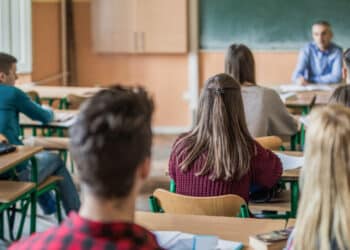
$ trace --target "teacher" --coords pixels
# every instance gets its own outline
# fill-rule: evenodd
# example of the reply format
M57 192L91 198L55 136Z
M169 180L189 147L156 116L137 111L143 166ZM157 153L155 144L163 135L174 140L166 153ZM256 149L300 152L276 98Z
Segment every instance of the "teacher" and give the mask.
M303 48L301 50L299 56L298 63L292 77L293 82L302 85L306 85L311 83L322 84L337 83L341 82L342 76L342 49L337 45L332 42L333 35L330 23L326 21L318 21L312 25L312 36L314 41L309 43Z

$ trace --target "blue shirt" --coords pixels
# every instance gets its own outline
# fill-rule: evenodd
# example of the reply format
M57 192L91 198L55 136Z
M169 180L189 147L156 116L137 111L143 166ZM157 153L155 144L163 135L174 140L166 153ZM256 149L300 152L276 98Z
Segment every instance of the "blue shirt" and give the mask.
M45 109L36 103L31 100L23 91L13 86L0 83L0 133L6 136L10 144L21 145L23 144L19 138L20 134L19 116L19 112L24 114L33 120L39 121L44 123L48 123L52 121L54 116L52 110Z
M320 50L315 43L311 42L304 47L300 52L297 66L293 74L292 79L294 83L301 76L305 78L308 82L325 84L330 83L337 83L341 82L342 78L342 49L335 44L331 43L329 48L325 51Z

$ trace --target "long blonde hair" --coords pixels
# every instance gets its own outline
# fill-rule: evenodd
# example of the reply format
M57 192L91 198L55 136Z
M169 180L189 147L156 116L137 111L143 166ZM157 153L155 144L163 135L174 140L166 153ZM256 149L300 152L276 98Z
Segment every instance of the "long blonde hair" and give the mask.
M302 194L296 222L294 245L294 249L301 250L312 250L316 249L325 250L330 250L332 246L336 246L340 249L350 249L349 239L350 237L350 134L350 109L339 105L330 105L322 109L316 110L310 115L310 125L307 132L305 158L305 163L301 175L301 188Z
M246 174L250 167L250 162L254 149L254 142L248 130L246 123L240 87L240 84L230 76L226 74L218 74L208 79L201 94L196 124L192 131L181 139L175 144L175 149L178 155L184 154L184 160L179 164L182 171L187 171L198 157L200 157L203 153L207 153L206 162L197 175L210 175L211 180L220 179L228 180L231 179L239 180L242 176Z

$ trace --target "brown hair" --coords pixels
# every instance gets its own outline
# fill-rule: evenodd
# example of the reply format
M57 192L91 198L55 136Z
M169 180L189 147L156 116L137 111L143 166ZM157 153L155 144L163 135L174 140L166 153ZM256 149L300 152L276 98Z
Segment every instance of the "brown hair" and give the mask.
M350 85L344 85L346 86L341 86L336 89L333 93L329 101L330 104L340 104L350 108Z
M6 75L10 73L9 72L11 68L12 64L17 63L17 59L13 56L9 54L0 52L0 72L2 72L6 74Z
M151 153L151 143L152 139L151 124L151 118L153 111L153 102L149 97L143 88L128 88L120 86L116 86L112 88L100 91L93 97L84 103L78 116L77 120L70 130L71 142L70 149L77 166L79 176L81 180L88 188L88 190L98 196L106 198L121 198L127 196L133 187L136 169Z
M297 220L295 228L294 249L318 249L322 250L341 249L349 249L350 219L349 213L350 207L350 109L340 105L329 105L322 109L315 109L310 116L310 124L307 131L305 157L305 162L301 172L300 184L302 193L297 216Z
M249 171L251 157L254 150L254 142L249 132L246 124L241 93L240 84L230 76L226 74L218 74L208 79L201 94L196 124L192 131L186 135L175 144L175 150L179 155L186 154L184 160L180 164L181 171L188 171L193 163L203 152L207 152L208 156L204 165L197 175L210 175L211 180L220 179L233 179L238 180Z
M256 85L255 67L255 63L254 58L252 53L248 47L242 44L232 44L228 49L226 53L225 60L225 72L235 79L241 84L248 82Z

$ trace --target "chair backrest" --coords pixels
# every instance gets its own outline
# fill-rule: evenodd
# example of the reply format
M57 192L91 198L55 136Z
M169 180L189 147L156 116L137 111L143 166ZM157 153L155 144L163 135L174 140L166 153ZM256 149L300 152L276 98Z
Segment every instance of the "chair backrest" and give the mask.
M67 109L79 109L80 105L87 99L87 97L71 94L66 97L67 103Z
M205 197L199 197L187 196L174 193L168 191L163 189L156 189L153 194L153 195L157 200L161 208L165 213L182 214L204 215L213 216L223 216L234 217L240 215L240 210L242 205L246 205L244 199L237 195L230 194L228 195Z
M32 101L36 102L36 103L40 104L40 98L38 92L34 91L30 91L26 92L26 93Z
M262 146L267 149L274 150L279 150L280 148L283 144L283 142L281 138L277 136L268 136L264 137L258 137L254 139Z

